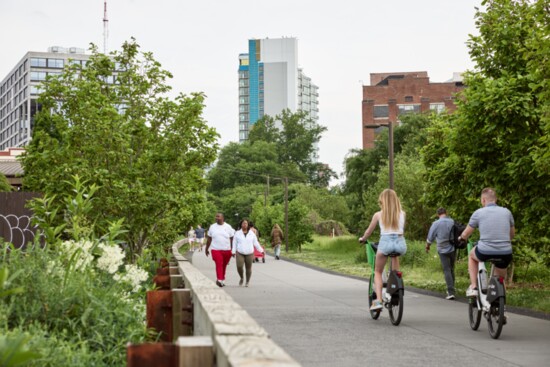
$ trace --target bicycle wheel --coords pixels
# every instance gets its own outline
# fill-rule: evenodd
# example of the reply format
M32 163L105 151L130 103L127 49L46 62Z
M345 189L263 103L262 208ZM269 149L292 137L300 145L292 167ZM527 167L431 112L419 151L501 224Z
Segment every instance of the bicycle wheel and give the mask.
M372 303L376 298L376 294L374 284L374 275L371 275L371 276L369 280L368 292L369 308L372 304ZM375 321L379 318L381 310L369 310L371 316Z
M404 292L401 288L397 293L393 295L390 304L388 305L388 309L391 323L396 326L400 324L402 318L404 305L403 300Z
M487 314L488 327L490 335L493 339L497 339L500 335L504 324L504 297L501 297L497 300L496 300L491 304L488 315Z
M479 327L481 320L481 315L482 313L480 309L478 309L477 303L477 299L475 298L470 298L469 301L468 311L470 326L472 330L477 330Z

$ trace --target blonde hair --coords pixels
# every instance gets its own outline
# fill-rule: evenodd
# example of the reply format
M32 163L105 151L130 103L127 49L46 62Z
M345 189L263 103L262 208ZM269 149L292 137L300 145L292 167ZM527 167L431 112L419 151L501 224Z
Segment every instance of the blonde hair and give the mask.
M379 196L379 204L381 208L381 221L383 226L388 229L395 230L399 230L399 221L402 210L400 201L397 195L394 190L389 189L385 189Z

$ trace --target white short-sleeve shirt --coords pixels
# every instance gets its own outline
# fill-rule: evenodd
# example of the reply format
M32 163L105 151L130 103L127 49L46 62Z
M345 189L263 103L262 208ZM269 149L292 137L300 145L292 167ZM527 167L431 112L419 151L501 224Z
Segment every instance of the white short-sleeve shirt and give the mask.
M234 229L230 225L226 223L220 225L215 223L210 226L208 230L207 235L212 238L210 249L215 250L231 250L231 245L230 238L234 237L235 233Z

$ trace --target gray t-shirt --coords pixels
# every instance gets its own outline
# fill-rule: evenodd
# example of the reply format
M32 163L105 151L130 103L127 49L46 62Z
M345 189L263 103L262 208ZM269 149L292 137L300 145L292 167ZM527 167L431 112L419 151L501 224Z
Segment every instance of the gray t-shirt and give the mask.
M506 208L498 206L495 204L489 204L484 207L477 210L473 213L468 224L470 227L479 228L480 235L480 239L478 243L478 249L482 254L493 255L495 254L502 255L512 254L512 248L510 234L510 230L514 225L514 219L512 213Z
M435 240L437 243L437 251L442 254L454 252L454 246L451 245L449 241L450 233L452 227L454 223L453 219L446 217L442 217L435 221L431 226L428 235L427 239L427 243L431 244Z

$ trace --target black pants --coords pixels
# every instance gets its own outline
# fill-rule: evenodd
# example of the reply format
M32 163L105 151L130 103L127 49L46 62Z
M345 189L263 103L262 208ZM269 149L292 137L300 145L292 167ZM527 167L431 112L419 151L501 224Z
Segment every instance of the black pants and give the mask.
M450 295L455 295L455 270L456 254L456 250L451 251L453 252L443 254L439 253L440 260L442 265L445 280L447 287L447 293Z

